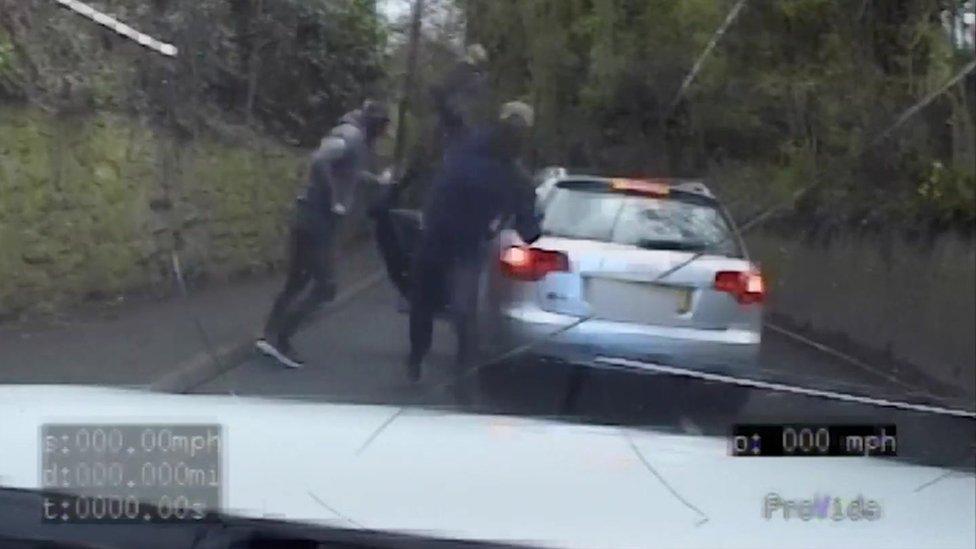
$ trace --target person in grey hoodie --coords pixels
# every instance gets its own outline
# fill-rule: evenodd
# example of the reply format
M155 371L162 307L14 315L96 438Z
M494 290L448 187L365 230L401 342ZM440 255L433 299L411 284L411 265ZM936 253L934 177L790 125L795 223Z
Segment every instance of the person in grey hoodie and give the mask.
M291 346L290 339L304 321L324 303L333 299L336 293L334 248L338 221L352 208L358 186L364 181L379 181L368 169L376 139L385 133L389 123L389 113L384 105L368 99L360 108L344 115L312 155L307 186L296 202L296 215L290 232L286 283L274 303L265 325L264 337L255 344L259 351L278 360L284 366L295 368L303 365ZM296 299L311 282L312 288L301 301Z

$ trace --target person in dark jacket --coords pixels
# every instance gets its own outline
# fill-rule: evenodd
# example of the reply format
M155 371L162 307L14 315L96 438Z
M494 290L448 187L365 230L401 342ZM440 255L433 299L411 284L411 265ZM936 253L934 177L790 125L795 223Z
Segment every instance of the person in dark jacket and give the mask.
M499 122L483 129L475 130L462 142L451 148L445 157L444 166L432 185L424 211L423 236L416 252L410 276L411 289L410 310L410 352L407 363L409 378L419 380L422 361L431 347L433 314L450 300L457 338L457 364L461 367L466 365L476 349L476 328L474 324L481 267L493 226L502 218L514 215L515 227L524 241L531 243L539 237L540 230L534 207L534 191L518 161L521 145L533 121L532 109L523 103L512 102L503 106Z
M347 113L322 141L312 156L308 182L304 192L297 200L296 213L289 240L287 280L283 289L275 301L266 323L263 338L256 343L257 349L288 367L297 368L303 364L290 345L290 339L302 323L324 303L334 298L336 292L334 247L338 222L352 207L358 185L364 180L379 180L367 170L375 140L385 132L389 121L388 110L381 104L368 99L360 109ZM312 287L303 299L295 301L310 283Z
M378 198L369 209L369 214L374 222L374 237L388 275L394 286L405 301L409 300L408 278L411 263L406 248L412 243L404 241L405 232L413 232L412 218L401 216L407 212L397 210L402 194L411 186L419 181L428 181L438 168L450 144L462 141L489 100L484 69L488 56L481 44L472 44L467 48L465 56L446 75L443 80L431 86L430 93L437 121L429 135L417 144L417 148L410 156L402 173L395 182L382 190Z

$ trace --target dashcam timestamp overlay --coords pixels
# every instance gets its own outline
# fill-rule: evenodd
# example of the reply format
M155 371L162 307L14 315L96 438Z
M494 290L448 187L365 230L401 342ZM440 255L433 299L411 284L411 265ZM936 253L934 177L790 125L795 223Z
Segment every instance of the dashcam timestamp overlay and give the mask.
M884 425L824 425L802 424L751 424L734 426L730 442L730 452L731 456L778 457L796 456L817 457L840 456L896 456L898 445L896 426L888 424Z
M41 463L40 484L44 492L42 520L46 522L117 522L148 523L214 520L220 508L223 480L221 467L222 435L221 426L213 424L44 424L40 434Z

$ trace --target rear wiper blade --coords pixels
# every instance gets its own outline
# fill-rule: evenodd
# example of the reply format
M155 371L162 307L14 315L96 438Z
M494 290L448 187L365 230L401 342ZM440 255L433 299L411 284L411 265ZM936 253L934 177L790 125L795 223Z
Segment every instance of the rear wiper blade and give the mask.
M684 241L668 240L646 239L640 239L636 245L641 248L653 250L699 251L705 251L710 247L707 243L700 241Z

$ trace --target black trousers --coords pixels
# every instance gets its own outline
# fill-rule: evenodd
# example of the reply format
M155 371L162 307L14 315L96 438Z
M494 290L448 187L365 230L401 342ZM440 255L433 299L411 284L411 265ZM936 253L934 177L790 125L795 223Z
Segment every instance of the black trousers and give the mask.
M325 303L334 299L336 293L334 245L335 239L334 224L325 231L296 223L291 232L289 240L288 267L285 286L274 302L265 327L265 338L277 345L288 348L290 339L302 324L308 319ZM305 296L298 298L307 288Z
M411 360L420 360L428 353L432 343L433 322L435 314L448 306L452 317L456 338L456 361L459 366L467 366L476 355L478 346L477 329L477 307L480 277L484 255L480 246L462 253L449 253L431 239L424 238L416 254L411 272L410 327Z

